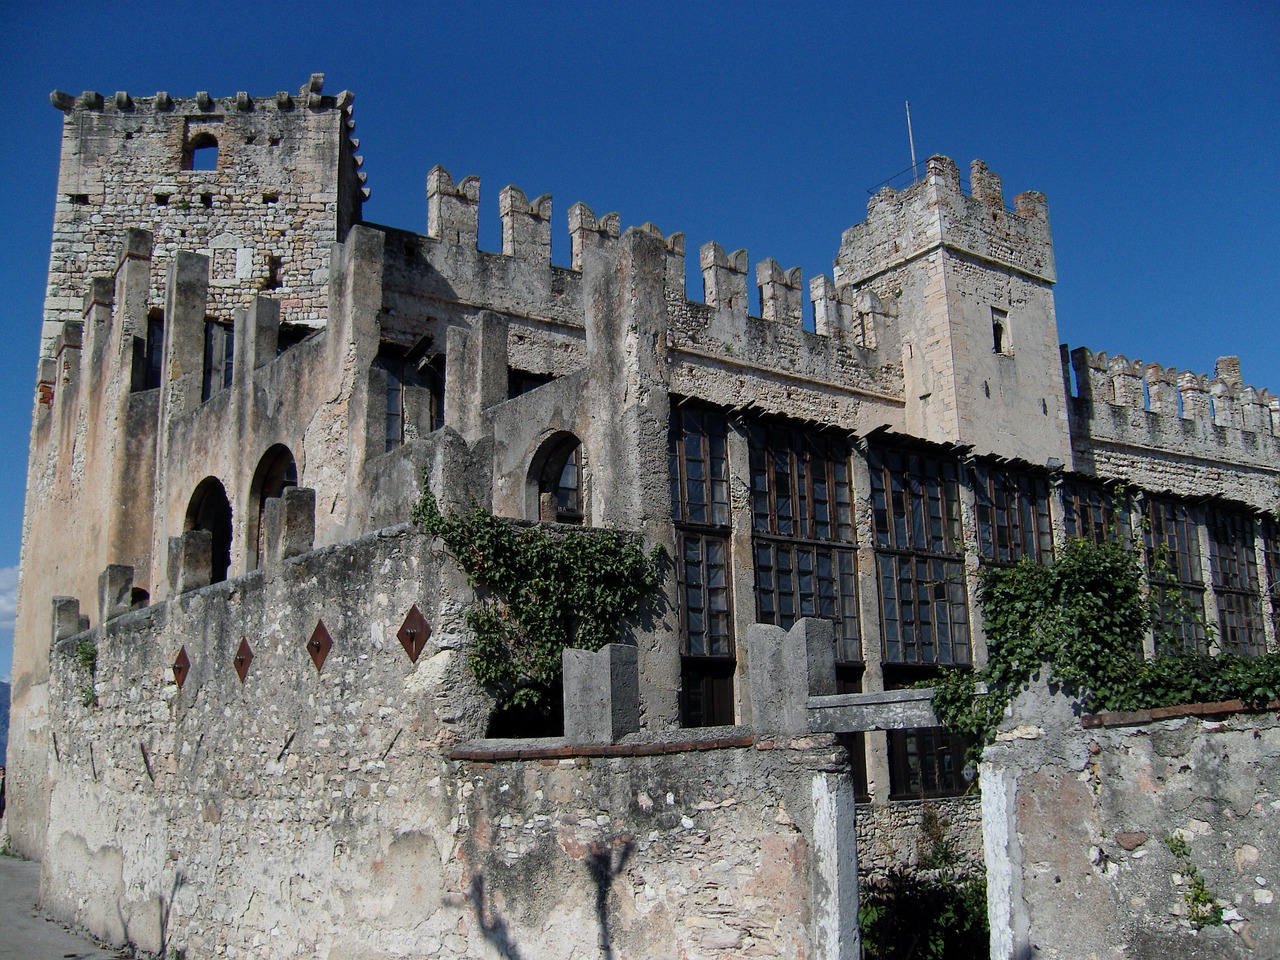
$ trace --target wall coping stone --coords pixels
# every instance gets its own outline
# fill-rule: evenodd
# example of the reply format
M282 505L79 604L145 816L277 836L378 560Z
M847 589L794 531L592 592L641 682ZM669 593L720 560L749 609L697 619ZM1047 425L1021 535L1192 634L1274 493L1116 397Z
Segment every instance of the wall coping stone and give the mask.
M1119 711L1088 714L1081 717L1081 726L1086 729L1134 726L1162 720L1193 716L1220 716L1238 713L1280 711L1280 700L1272 701L1260 707L1250 706L1238 699L1217 702L1186 704L1131 711Z

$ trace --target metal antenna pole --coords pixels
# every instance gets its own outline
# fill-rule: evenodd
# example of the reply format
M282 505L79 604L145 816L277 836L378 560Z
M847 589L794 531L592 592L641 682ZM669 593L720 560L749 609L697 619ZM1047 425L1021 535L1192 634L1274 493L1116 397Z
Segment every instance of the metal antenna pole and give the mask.
M906 117L908 130L913 177L913 183L918 178L917 165L911 121L909 101L904 101L906 108Z

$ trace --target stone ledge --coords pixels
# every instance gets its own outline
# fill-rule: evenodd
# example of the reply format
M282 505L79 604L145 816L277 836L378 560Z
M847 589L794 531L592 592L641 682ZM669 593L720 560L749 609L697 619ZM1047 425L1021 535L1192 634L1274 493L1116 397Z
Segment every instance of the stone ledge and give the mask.
M1280 700L1272 701L1261 707L1250 707L1238 699L1217 702L1188 704L1131 711L1108 712L1081 716L1081 726L1086 729L1132 726L1168 719L1194 716L1205 717L1215 717L1245 712L1280 711Z
M482 747L465 745L451 751L447 758L457 761L497 762L514 760L579 759L652 756L724 749L743 749L755 745L756 737L748 735L702 739L690 739L664 742L522 747Z

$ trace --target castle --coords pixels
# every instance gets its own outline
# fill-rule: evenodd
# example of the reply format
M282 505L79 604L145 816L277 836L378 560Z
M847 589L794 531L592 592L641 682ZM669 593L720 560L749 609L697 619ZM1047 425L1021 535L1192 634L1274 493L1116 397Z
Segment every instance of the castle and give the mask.
M192 956L478 956L486 943L503 956L856 956L857 870L912 858L923 800L941 810L968 856L981 859L981 815L957 738L939 728L915 682L986 658L975 588L980 564L1051 558L1066 538L1141 527L1173 560L1153 591L1204 616L1179 628L1188 650L1275 651L1280 607L1280 399L1244 384L1233 357L1205 376L1059 345L1052 289L1056 276L1046 199L1031 191L1006 204L999 177L975 160L965 185L953 161L933 156L917 183L871 197L865 218L841 236L832 275L812 278L711 242L698 251L703 297L688 296L684 235L569 206L570 267L552 264L552 198L501 190L502 252L477 249L479 180L429 171L425 234L367 223L351 93L327 94L317 74L298 93L218 98L54 93L64 132L25 507L6 818L13 847L42 861L44 904L105 937ZM519 729L466 668L473 588L436 540L406 522L426 485L447 510L477 503L501 518L627 531L671 558L660 600L618 643L565 665L564 728Z

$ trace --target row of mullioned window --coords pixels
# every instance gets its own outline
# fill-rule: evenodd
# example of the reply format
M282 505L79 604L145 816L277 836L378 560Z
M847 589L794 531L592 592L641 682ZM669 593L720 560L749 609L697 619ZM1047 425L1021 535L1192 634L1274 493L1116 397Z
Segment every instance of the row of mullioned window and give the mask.
M745 420L735 426L744 432L748 443L756 620L789 628L801 617L823 617L836 623L839 662L846 680L864 659L858 624L857 546L850 469L852 450L848 439L762 420ZM882 664L887 686L911 681L921 669L972 664L961 508L962 465L955 457L914 449L872 446L866 453L871 492L871 542L876 563ZM670 452L671 499L676 529L684 663L682 714L686 726L731 723L735 648L730 560L729 421L723 412L685 405L673 411ZM1167 641L1162 651L1207 652L1204 575L1211 577L1222 651L1251 655L1264 652L1263 599L1254 542L1255 518L1223 505L1204 509L1183 500L1147 494L1141 500L1149 579ZM1050 503L1055 491L1047 474L982 463L967 472L975 503L977 545L983 564L1012 565L1024 558L1050 563L1055 555ZM965 785L952 736L946 731L904 731L891 737L893 796L957 793ZM1057 484L1067 535L1097 542L1131 538L1133 501L1100 482L1067 477ZM1267 583L1272 584L1271 616L1277 619L1277 524L1265 519L1262 526ZM1201 562L1202 519L1209 553L1208 571Z

